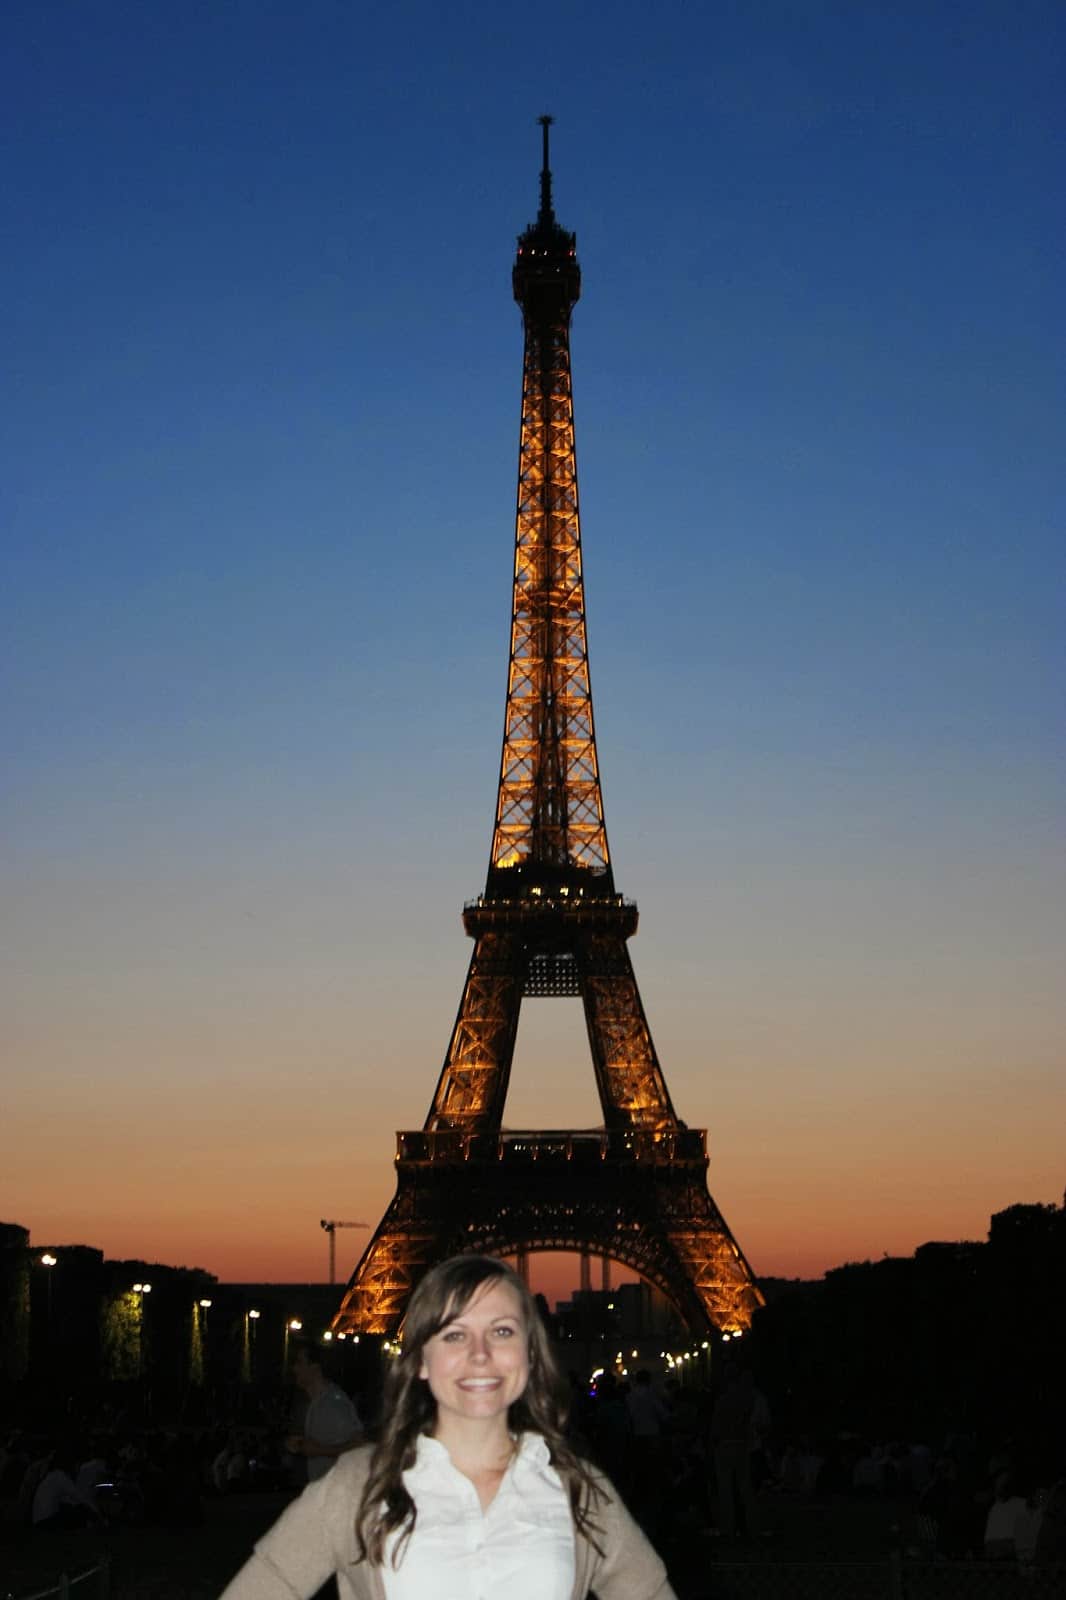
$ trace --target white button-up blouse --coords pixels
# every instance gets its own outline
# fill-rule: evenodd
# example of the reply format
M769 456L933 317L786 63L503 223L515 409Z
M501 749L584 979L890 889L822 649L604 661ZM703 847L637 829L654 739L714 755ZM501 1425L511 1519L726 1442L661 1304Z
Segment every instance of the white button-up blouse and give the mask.
M575 1580L574 1530L568 1492L550 1462L547 1444L541 1436L526 1432L490 1506L483 1512L474 1484L454 1466L444 1446L434 1438L419 1437L415 1464L402 1475L417 1509L416 1523L397 1570L391 1565L398 1534L386 1540L382 1573L387 1600L501 1600L569 1600Z

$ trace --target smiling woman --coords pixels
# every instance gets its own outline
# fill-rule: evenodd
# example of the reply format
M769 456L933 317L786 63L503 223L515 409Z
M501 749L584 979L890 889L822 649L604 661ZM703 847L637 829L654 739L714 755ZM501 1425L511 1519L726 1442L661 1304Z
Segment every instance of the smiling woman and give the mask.
M223 1600L283 1600L312 1595L334 1573L343 1600L470 1600L471 1595L506 1592L509 1600L582 1600L593 1589L600 1600L674 1600L664 1567L608 1481L570 1449L564 1435L568 1394L528 1287L506 1264L488 1257L460 1256L431 1269L413 1294L406 1315L402 1353L388 1374L382 1437L376 1446L352 1450L287 1509L225 1592Z

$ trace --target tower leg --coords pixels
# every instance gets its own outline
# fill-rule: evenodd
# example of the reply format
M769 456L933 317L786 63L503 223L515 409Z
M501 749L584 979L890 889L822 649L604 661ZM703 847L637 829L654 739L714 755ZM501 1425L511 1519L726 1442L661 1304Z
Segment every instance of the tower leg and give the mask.
M607 1125L655 1128L678 1125L643 1009L629 953L622 937L609 934L589 937L580 947L579 960L582 970L582 992L587 1030L597 1082Z
M493 1131L500 1128L512 1061L522 995L522 980L527 962L520 940L512 936L490 933L477 937L447 1054L425 1128L434 1130Z

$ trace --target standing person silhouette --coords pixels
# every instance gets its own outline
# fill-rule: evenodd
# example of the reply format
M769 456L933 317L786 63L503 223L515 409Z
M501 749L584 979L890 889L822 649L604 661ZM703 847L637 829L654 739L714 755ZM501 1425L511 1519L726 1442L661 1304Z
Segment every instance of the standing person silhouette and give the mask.
M502 1594L509 1600L582 1600L593 1589L599 1600L675 1600L664 1566L605 1478L571 1451L563 1435L567 1393L529 1289L508 1266L489 1257L459 1256L430 1269L411 1297L404 1325L403 1350L387 1376L381 1442L350 1451L290 1505L225 1591L225 1600L306 1600L334 1573L342 1600L483 1600Z
M335 1459L362 1439L363 1433L358 1411L348 1395L326 1375L324 1351L312 1340L301 1340L295 1344L292 1365L293 1380L307 1398L302 1434L288 1437L285 1444L289 1454L306 1457L308 1481L312 1481L324 1475L332 1466Z

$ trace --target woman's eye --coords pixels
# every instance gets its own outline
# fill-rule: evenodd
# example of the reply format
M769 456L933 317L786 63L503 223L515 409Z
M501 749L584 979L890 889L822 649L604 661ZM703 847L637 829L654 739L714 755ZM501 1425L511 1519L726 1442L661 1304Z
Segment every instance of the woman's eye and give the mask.
M507 1339L512 1337L514 1333L514 1329L506 1325L502 1325L493 1330L497 1338Z

